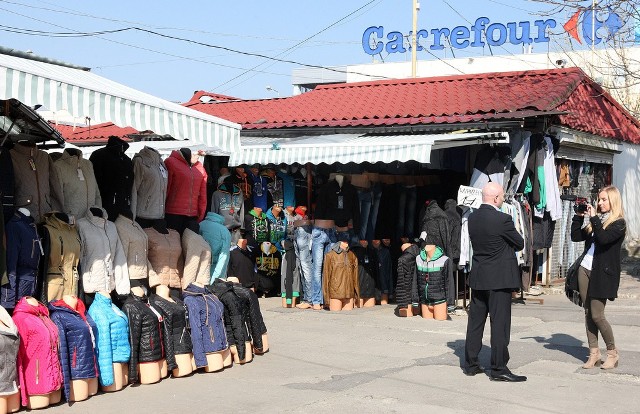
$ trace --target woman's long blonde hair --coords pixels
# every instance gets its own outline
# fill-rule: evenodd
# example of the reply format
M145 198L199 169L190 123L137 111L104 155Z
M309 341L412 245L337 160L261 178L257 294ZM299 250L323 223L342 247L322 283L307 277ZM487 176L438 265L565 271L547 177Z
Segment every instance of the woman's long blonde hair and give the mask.
M603 224L603 228L606 229L608 225L619 219L624 218L624 213L621 196L619 190L614 186L608 186L601 189L598 193L598 195L602 192L606 192L609 200L610 206L610 210L609 215ZM587 233L591 233L592 229L591 222L586 226Z

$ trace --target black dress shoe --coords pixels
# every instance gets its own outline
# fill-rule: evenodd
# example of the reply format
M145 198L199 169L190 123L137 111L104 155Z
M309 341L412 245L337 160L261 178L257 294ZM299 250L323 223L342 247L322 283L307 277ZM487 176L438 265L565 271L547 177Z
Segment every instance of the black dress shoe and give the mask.
M472 367L463 369L464 374L468 376L474 376L477 374L485 373L484 372L484 368L483 368L479 366L476 366Z
M516 382L523 382L527 380L527 377L525 376L516 375L512 373L505 373L501 374L491 374L490 376L490 380L493 381Z

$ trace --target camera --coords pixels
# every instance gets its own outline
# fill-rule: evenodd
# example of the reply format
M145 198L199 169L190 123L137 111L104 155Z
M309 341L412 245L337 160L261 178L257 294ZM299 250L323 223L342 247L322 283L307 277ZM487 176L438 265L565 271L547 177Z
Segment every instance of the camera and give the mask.
M587 212L588 206L588 202L586 198L581 197L577 197L574 205L574 209L575 213L579 214L582 213L582 214Z

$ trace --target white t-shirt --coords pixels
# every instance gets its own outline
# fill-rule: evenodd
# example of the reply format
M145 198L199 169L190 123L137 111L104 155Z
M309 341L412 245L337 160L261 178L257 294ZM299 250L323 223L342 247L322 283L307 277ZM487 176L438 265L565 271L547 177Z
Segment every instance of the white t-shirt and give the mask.
M595 243L592 243L589 249L582 260L580 265L589 271L592 270L593 258L595 247Z

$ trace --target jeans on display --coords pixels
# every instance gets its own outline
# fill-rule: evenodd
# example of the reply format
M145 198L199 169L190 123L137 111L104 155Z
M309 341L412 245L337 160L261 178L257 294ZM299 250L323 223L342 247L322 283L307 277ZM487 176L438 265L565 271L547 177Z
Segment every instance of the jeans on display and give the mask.
M304 226L296 227L294 231L294 246L295 250L297 267L299 271L302 284L303 296L303 301L311 304L312 280L312 256L311 251L312 229L311 225Z
M377 220L377 219L381 197L382 197L382 186L378 183L374 183L371 188L372 194L372 199L371 208L369 213L367 226L366 228L365 239L370 242L377 237L375 233ZM382 238L390 238L392 235L388 235ZM363 222L364 224L364 217Z
M369 188L369 190L358 190L358 196L360 204L361 227L358 236L360 240L365 240L369 224L369 219L372 206L372 192Z
M400 186L398 191L397 224L396 238L407 237L412 240L415 236L414 233L417 196L417 190L416 186Z
M322 283L322 270L324 258L324 255L329 252L331 245L337 241L335 229L327 229L318 227L314 227L312 231L312 269L311 293L310 296L312 304L323 304Z

